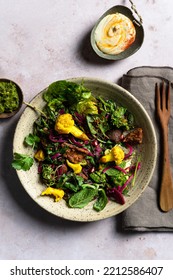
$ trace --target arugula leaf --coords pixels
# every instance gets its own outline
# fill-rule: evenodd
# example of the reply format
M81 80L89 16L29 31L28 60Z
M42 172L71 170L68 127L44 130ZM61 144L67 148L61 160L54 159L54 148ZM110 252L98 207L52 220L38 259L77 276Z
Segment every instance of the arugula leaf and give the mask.
M68 203L69 203L69 206L73 208L81 208L85 207L88 203L92 201L98 193L98 190L93 188L85 188L71 196Z
M92 135L98 134L97 133L97 132L93 124L94 122L94 117L89 115L87 115L86 118L88 126Z
M34 149L40 141L40 138L39 137L35 135L30 133L29 135L24 138L24 143L29 146L32 146L33 148Z
M90 132L93 136L97 134L97 139L101 137L101 138L105 139L105 137L108 138L106 134L106 130L107 132L110 128L109 124L106 117L102 114L98 115L87 115L86 118L87 122Z
M133 115L129 112L128 112L127 108L117 105L114 101L110 100L104 100L103 98L99 97L98 98L100 102L100 107L101 111L106 112L110 115L112 125L117 127L118 128L124 127L124 128L128 130L134 127L134 119Z
M30 169L30 168L33 164L34 160L33 158L27 155L16 153L14 153L14 157L12 163L12 167L18 170L22 170L26 171Z
M115 125L118 128L123 127L123 126L127 128L125 129L129 129L128 125L128 121L126 117L125 118L125 114L127 110L126 108L122 107L118 106L120 107L117 107L116 109L111 116L111 118L114 126Z

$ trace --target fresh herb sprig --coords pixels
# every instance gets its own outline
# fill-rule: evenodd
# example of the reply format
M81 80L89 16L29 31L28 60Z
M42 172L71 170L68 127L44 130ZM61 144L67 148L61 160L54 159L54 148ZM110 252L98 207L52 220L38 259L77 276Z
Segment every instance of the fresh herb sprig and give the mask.
M13 161L12 163L12 167L18 170L28 171L30 169L34 162L34 159L30 156L24 154L14 153Z

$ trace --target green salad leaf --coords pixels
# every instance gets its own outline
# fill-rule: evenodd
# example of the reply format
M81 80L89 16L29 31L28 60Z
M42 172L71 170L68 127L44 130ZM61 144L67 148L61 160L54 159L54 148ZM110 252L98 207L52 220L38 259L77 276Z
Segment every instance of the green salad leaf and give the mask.
M69 106L71 106L78 103L80 101L85 100L91 97L91 92L90 90L85 88L82 84L76 84L76 83L64 80L60 80L62 81L57 81L49 85L48 89L44 92L43 97L45 101L50 102L51 107L52 105L52 101L54 104L55 101L52 100L57 99L58 99L58 105L60 105L64 102Z
M94 182L99 183L106 183L107 180L106 175L107 174L105 174L100 171L94 171L96 172L92 172L90 175L90 177Z
M71 196L68 203L70 207L75 208L81 208L85 207L88 203L92 201L98 193L98 190L93 188L85 188L83 189Z
M37 147L37 145L40 141L40 138L36 135L30 133L29 135L24 138L24 143L29 146L32 146L33 149Z
M33 164L34 160L33 158L27 155L16 153L14 153L14 157L12 163L12 167L18 170L22 170L26 171L30 169L30 168Z
M134 126L134 118L132 114L127 110L127 108L121 106L115 103L114 101L110 100L105 100L101 97L97 97L100 101L100 109L102 110L106 113L110 115L110 120L113 126L114 126L117 128L123 128L128 130L133 128Z
M98 192L98 197L96 201L93 206L94 209L99 212L99 211L103 210L108 202L108 198L107 197L104 189L100 189Z
M109 176L111 181L114 185L115 186L122 186L127 180L129 176L126 174L125 174L122 172L113 168L108 169L105 173L105 174Z
M87 98L89 99L78 102L77 106L76 107L77 111L81 114L86 114L84 115L93 114L98 114L98 110L96 102L91 98Z

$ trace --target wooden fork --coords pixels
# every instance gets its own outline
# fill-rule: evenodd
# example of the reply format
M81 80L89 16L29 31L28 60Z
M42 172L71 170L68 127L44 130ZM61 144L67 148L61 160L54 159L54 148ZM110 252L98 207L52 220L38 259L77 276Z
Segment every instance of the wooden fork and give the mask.
M160 121L162 134L163 144L163 151L162 174L160 190L160 207L162 211L167 212L173 208L173 182L171 172L171 168L169 158L169 154L168 133L168 125L171 113L171 109L170 102L171 104L170 96L171 86L169 82L168 87L166 91L166 87L164 81L160 87L156 83L156 111Z

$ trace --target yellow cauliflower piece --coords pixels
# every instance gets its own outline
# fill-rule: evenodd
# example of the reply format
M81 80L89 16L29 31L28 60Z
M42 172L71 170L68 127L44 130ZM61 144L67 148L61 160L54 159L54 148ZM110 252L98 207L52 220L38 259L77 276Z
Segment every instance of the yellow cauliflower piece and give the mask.
M70 133L77 138L78 138L84 141L89 140L88 136L81 130L77 127L76 128L75 123L71 114L67 113L65 114L59 115L56 120L55 127L55 129L58 133L63 134L68 134Z
M49 186L46 190L41 193L42 196L46 195L50 195L55 197L55 201L57 202L62 199L65 193L64 192L62 189L57 189L50 187Z
M68 166L73 169L74 173L77 174L81 172L82 171L82 167L80 163L75 163L77 164L72 163L67 160L66 161Z
M100 162L105 163L113 161L115 161L116 165L122 164L121 163L123 160L125 155L123 150L120 146L116 145L110 150L110 152L109 153L101 157Z
M34 156L36 160L37 159L39 161L43 161L45 159L44 152L42 150L38 150L35 154Z

